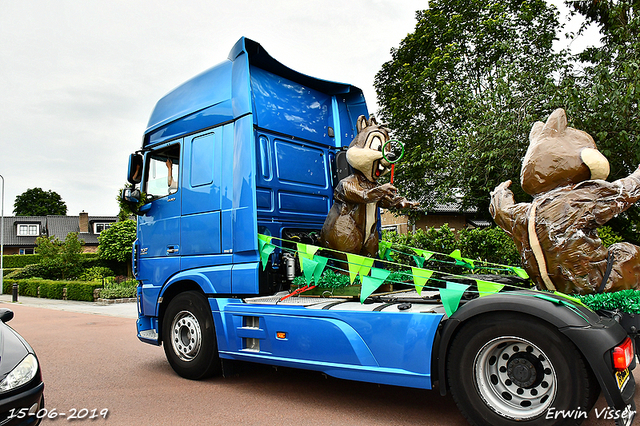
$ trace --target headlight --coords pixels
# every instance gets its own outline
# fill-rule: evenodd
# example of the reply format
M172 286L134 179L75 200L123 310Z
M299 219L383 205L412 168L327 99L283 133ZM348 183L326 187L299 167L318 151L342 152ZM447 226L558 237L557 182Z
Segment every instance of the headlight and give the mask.
M36 357L32 354L28 354L0 383L0 392L6 392L27 383L34 378L38 370L38 363Z

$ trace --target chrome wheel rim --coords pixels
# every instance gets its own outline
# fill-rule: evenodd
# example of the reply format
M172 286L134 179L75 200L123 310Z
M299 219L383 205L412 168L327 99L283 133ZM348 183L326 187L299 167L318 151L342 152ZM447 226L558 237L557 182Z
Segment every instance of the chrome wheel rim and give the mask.
M557 375L553 365L546 354L536 345L522 338L513 336L505 336L494 339L483 346L476 356L474 363L474 378L476 387L485 404L498 414L504 417L521 421L533 419L545 413L554 402L557 390Z
M196 317L190 311L180 311L174 318L171 325L171 343L174 351L182 361L188 362L193 360L198 354L200 350L202 342L202 336L200 324Z

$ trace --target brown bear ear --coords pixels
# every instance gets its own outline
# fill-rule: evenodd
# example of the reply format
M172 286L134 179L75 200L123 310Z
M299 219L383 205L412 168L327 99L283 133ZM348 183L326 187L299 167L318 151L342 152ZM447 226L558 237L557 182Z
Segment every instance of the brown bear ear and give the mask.
M564 109L558 108L550 115L545 125L545 128L554 130L559 133L563 133L567 127L567 118Z
M360 115L357 120L357 131L360 132L366 127L367 127L367 121L364 115Z
M371 116L368 123L369 125L370 126L377 125L377 122L374 116Z
M538 139L545 125L545 123L539 121L534 123L531 130L529 135L529 139L530 141L534 141Z

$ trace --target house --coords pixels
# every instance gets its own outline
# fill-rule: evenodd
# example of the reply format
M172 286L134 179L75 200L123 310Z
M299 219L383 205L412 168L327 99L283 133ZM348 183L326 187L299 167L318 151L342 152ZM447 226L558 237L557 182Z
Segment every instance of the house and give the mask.
M98 247L98 235L117 221L117 216L91 216L83 211L77 216L60 216L56 215L44 216L14 216L4 217L3 229L4 255L19 254L33 254L36 246L36 239L41 236L55 237L62 242L70 232L78 232L78 238L86 243L83 247L84 252L96 252Z
M381 209L381 226L382 230L390 230L402 234L410 232L414 232L418 229L439 228L446 224L453 230L459 230L463 228L484 228L492 225L491 221L477 218L477 208L463 209L456 203L450 203L448 204L437 204L432 208L425 210L420 210L414 220L410 220L408 216L402 215L397 216L389 210Z

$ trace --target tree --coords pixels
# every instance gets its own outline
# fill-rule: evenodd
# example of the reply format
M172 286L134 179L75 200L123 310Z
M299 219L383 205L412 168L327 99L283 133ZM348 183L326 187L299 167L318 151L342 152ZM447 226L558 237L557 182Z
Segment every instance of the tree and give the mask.
M41 257L40 263L46 276L42 278L59 278L64 279L77 276L82 271L83 261L82 255L84 242L78 238L78 233L74 232L67 234L64 242L60 242L56 237L41 236L36 239L36 251Z
M123 220L115 223L101 233L98 238L99 242L98 252L100 258L107 260L114 260L120 262L126 262L130 268L133 244L136 238L136 222L132 220Z
M15 200L13 214L20 216L35 216L58 215L67 215L67 207L65 203L57 193L51 190L45 191L37 187L36 188L28 189L23 193L17 196Z
M574 127L584 130L593 136L600 151L608 158L611 167L610 180L614 180L627 176L640 165L640 116L638 109L640 101L640 4L636 1L629 0L615 1L609 0L600 2L586 1L571 2L567 4L586 17L587 21L599 25L602 46L588 48L576 56L579 65L570 78L565 79L558 94L564 100L566 112L572 119ZM614 230L630 241L640 244L640 233L635 224L640 223L640 208L636 205L609 223Z
M477 207L480 215L488 216L489 192L499 183L510 178L517 182L522 158L528 146L528 134L533 122L543 119L558 106L549 101L558 89L553 75L566 66L566 54L554 52L552 44L560 27L557 11L543 0L494 2L484 2L477 0L433 0L427 10L418 11L415 31L402 40L399 48L392 50L392 60L384 64L376 76L375 85L378 94L382 118L405 144L406 155L396 168L397 186L411 198L418 200L427 208L436 204L461 199L463 207ZM518 198L526 197L516 182L512 188Z

